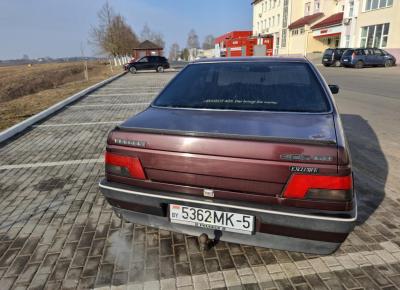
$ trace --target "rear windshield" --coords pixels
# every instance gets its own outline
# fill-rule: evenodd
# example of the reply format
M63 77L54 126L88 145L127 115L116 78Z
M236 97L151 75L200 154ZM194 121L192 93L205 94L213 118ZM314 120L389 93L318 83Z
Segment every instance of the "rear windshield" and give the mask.
M333 49L326 49L324 53L326 55L332 55L333 53Z
M159 96L154 102L154 106L176 108L238 110L273 111L302 112L325 112L329 110L329 105L323 90L314 73L307 63L281 62L230 62L226 63L213 63L193 64L186 67Z

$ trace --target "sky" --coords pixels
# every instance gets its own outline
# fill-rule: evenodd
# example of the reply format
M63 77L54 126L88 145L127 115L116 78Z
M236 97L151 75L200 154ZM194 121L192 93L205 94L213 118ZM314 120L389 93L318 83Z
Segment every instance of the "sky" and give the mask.
M0 60L20 58L25 54L31 58L80 56L82 45L85 56L96 56L97 52L88 42L90 27L97 25L97 12L107 0L0 0ZM251 0L108 0L109 4L119 13L123 16L138 36L146 22L153 31L160 32L164 35L167 50L173 42L177 42L181 47L185 47L188 32L193 28L199 36L201 44L206 35L211 34L215 36L234 30L252 30L252 11Z

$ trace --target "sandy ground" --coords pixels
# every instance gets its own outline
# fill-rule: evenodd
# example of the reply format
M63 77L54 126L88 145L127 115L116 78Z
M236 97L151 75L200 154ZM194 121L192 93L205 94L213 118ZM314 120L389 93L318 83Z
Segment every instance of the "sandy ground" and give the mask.
M0 130L3 130L41 111L75 93L122 71L120 67L114 68L112 73L109 65L98 62L89 62L88 69L89 80L85 82L83 70L83 63L77 63L58 63L35 65L31 67L25 66L0 67Z

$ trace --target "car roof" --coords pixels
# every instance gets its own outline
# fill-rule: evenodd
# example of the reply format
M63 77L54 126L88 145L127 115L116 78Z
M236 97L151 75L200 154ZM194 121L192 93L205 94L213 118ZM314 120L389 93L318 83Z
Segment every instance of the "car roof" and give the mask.
M324 51L329 50L346 50L350 48L328 48Z
M264 56L266 57L229 57L209 58L201 59L193 61L192 63L196 64L197 63L213 63L234 62L301 62L305 63L310 61L307 58L303 57L292 57L272 56L274 57L268 56Z

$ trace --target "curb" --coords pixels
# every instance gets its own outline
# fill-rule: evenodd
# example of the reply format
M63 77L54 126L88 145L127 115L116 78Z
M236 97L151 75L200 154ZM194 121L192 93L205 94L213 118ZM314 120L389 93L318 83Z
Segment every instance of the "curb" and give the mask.
M46 118L70 104L76 101L82 97L95 90L111 82L127 73L124 71L119 74L102 81L83 90L71 96L66 99L61 101L46 109L11 127L1 132L0 133L0 144L26 129L36 123Z

